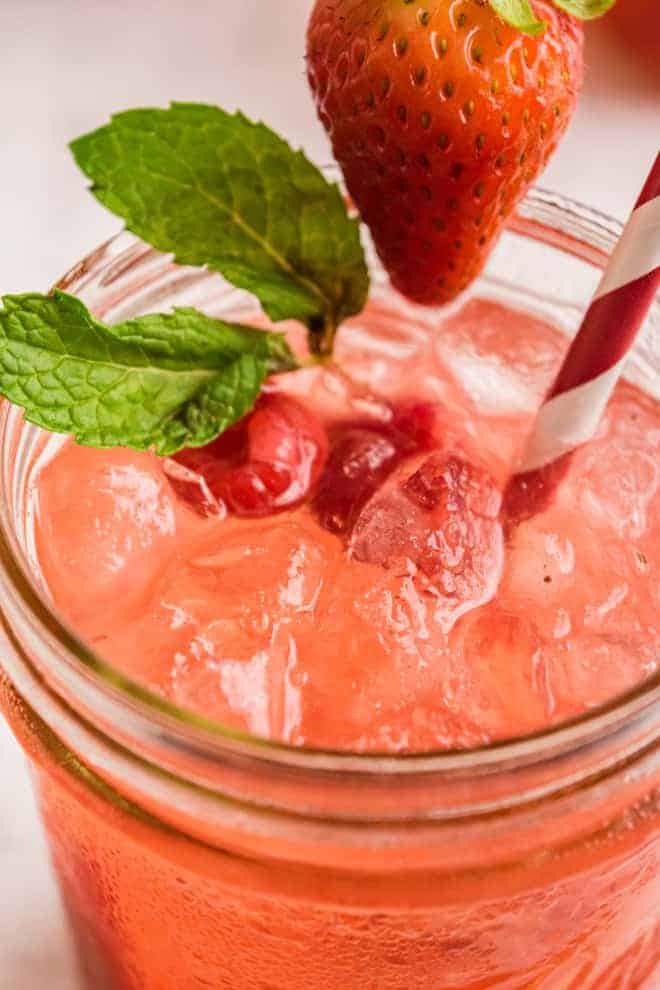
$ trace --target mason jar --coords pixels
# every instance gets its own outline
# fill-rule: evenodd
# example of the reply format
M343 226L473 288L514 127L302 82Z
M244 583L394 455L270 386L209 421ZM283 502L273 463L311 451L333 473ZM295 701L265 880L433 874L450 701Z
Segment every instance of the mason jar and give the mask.
M75 636L52 608L38 570L29 497L36 473L60 441L24 421L20 411L5 402L0 413L0 600L2 605L0 704L26 755L86 990L576 990L659 990L660 976L660 675L607 704L538 734L472 750L383 757L296 749L239 733L169 704L111 667ZM532 311L571 333L575 331L620 229L614 221L553 194L536 191L522 205L475 290L480 296ZM124 232L94 252L62 279L61 287L80 296L99 318L112 322L175 305L195 305L214 315L237 319L254 308L254 301L205 271L181 268ZM626 372L636 383L657 392L658 305ZM384 276L374 264L374 291L383 291Z

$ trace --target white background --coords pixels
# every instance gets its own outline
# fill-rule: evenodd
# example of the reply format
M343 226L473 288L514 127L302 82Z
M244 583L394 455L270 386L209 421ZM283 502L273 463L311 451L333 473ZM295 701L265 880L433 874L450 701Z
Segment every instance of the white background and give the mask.
M172 99L216 102L266 120L322 163L330 157L307 94L302 56L305 20L313 0L21 0L0 0L0 293L47 289L60 274L119 226L87 193L65 147L68 140L102 123L112 111L136 105L163 104ZM645 70L616 43L613 29L590 27L587 86L575 121L543 183L624 219L660 142L660 78ZM63 926L20 755L6 728L0 722L0 990L71 990L75 985Z

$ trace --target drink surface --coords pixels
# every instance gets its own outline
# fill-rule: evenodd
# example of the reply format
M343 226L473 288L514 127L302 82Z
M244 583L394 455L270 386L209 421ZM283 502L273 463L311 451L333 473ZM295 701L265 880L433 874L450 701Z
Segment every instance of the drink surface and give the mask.
M475 299L441 320L386 294L343 331L337 358L352 378L330 368L307 369L276 383L250 422L208 452L165 463L149 454L82 449L67 441L41 472L35 490L35 535L43 576L58 608L95 649L131 676L175 702L247 730L300 745L394 751L471 745L535 729L584 710L650 675L658 654L658 596L651 570L657 550L658 411L652 400L626 383L618 387L596 441L578 454L558 499L546 513L505 533L497 515L500 492L567 343L562 333L538 318ZM279 861L266 834L261 858L221 836L203 843L149 818L96 778L44 728L0 678L0 701L29 757L55 866L89 990L185 990L204 986L240 990L343 990L357 981L368 990L656 990L660 962L658 930L658 798L652 776L624 803L609 778L598 783L596 826L570 816L555 835L551 801L541 803L525 837L532 852L520 859L510 854L516 826L502 815L503 842L480 842L480 866L463 862L461 841L436 871L408 869L394 840L382 873L358 866L342 845L337 867Z
M395 752L469 747L540 729L600 704L653 673L660 653L660 590L652 574L660 536L658 507L660 423L657 403L628 383L619 384L595 441L579 452L555 502L542 514L515 527L504 527L499 516L501 492L567 344L563 333L537 317L474 298L446 316L424 313L385 293L341 331L336 367L311 367L276 381L250 420L205 452L165 462L146 452L89 450L68 442L41 472L34 492L36 540L43 577L56 605L79 634L126 674L177 704L255 734L301 746Z

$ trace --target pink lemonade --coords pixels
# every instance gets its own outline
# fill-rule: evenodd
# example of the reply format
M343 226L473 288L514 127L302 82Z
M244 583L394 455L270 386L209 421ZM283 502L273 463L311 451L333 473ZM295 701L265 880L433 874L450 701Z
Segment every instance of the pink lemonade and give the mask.
M333 750L407 752L474 747L541 729L603 703L655 672L660 646L660 590L651 570L660 535L657 510L659 421L657 404L628 384L620 384L596 440L578 454L557 500L548 511L505 535L499 516L501 492L566 345L562 333L534 317L475 299L441 322L431 314L426 325L393 295L367 309L340 337L337 361L352 377L332 367L307 369L277 380L247 422L201 452L186 452L171 463L144 452L86 450L68 442L38 478L36 539L43 575L55 603L79 634L119 669L174 703L246 732L294 745Z
M41 471L33 493L36 547L44 582L56 606L80 636L117 669L169 701L242 731L298 747L389 754L465 749L536 731L578 715L637 685L658 668L660 589L652 571L660 539L657 403L628 383L619 384L595 441L578 453L555 502L542 515L514 526L500 517L501 493L567 345L563 333L532 315L475 298L446 314L424 312L386 293L341 330L335 366L310 367L272 382L253 415L209 448L164 461L149 453L91 450L66 441ZM349 990L655 990L660 976L658 801L642 789L626 812L609 819L604 797L601 824L567 834L539 829L534 854L510 853L482 849L481 867L408 871L394 855L393 870L377 876L349 860L318 868L228 852L155 825L120 802L111 803L33 730L15 697L4 700L36 767L43 813L88 983L97 990Z

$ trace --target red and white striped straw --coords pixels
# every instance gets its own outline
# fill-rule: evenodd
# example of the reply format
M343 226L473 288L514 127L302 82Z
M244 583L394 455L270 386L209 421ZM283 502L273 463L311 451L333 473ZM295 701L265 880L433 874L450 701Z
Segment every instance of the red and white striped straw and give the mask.
M571 453L593 437L639 331L660 287L660 153L658 155L630 218L616 247L580 328L567 354L557 378L538 414L534 429L519 471L510 483L505 500L510 518L514 520L530 517L548 505L570 462Z

